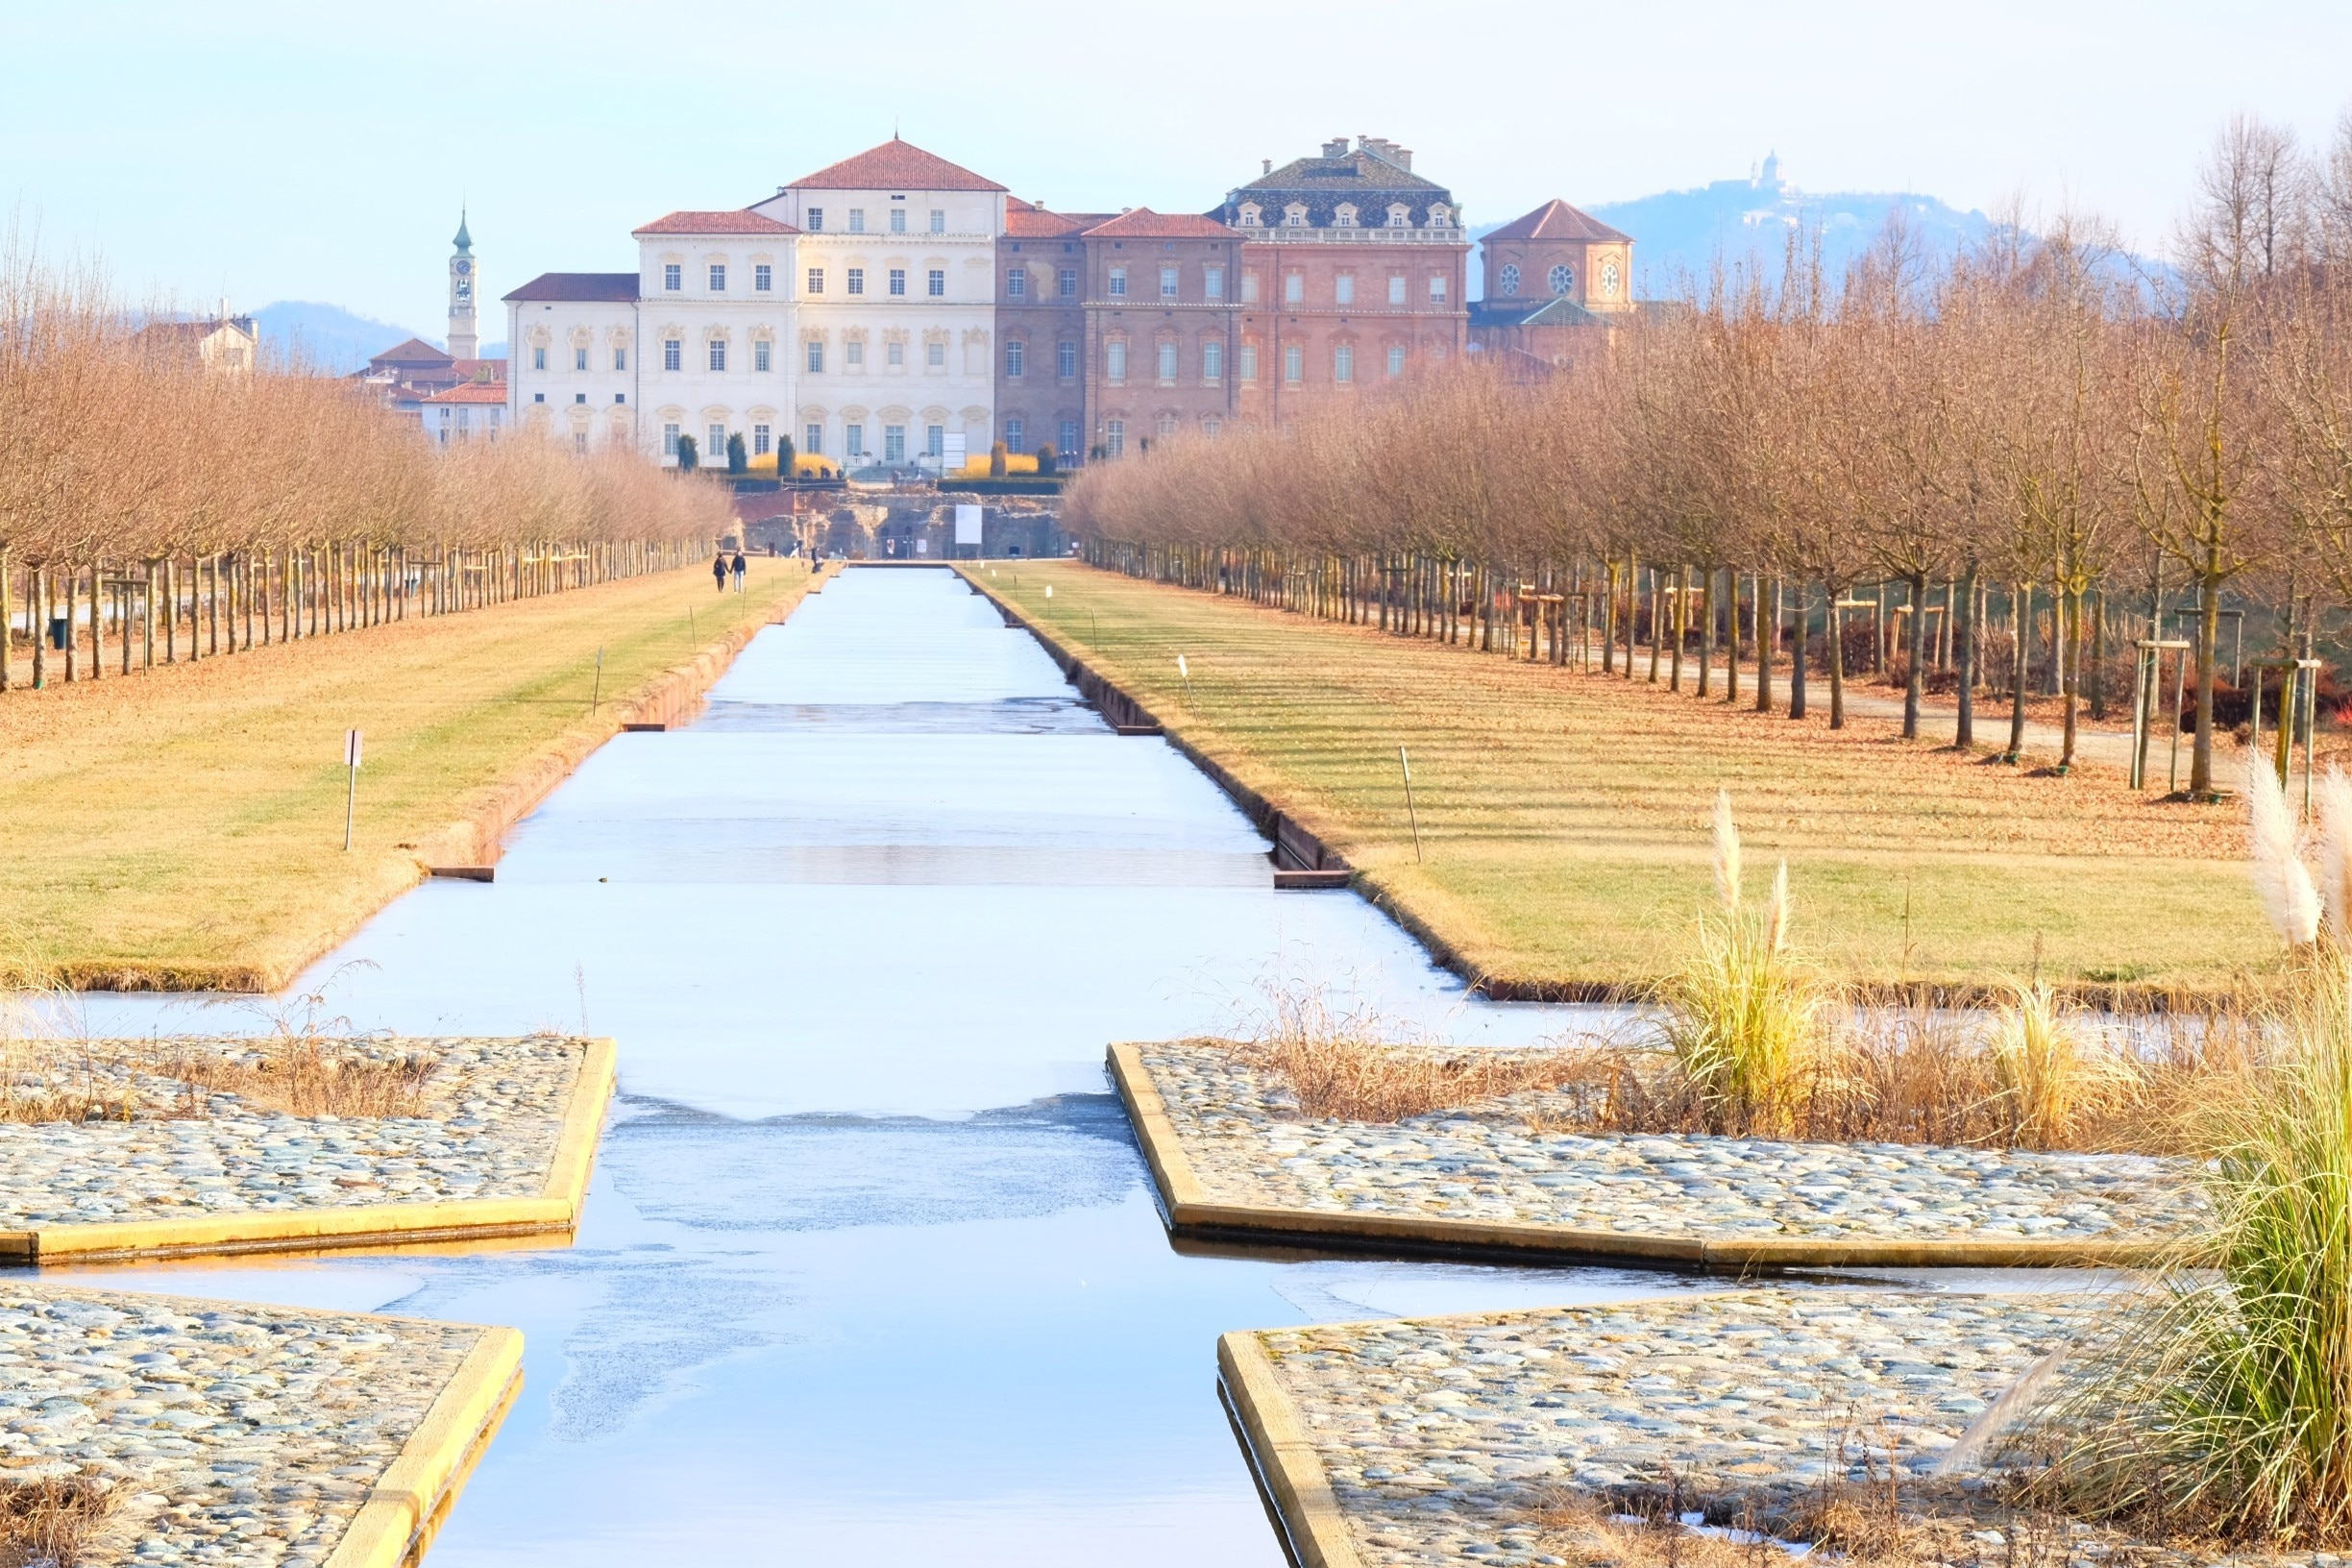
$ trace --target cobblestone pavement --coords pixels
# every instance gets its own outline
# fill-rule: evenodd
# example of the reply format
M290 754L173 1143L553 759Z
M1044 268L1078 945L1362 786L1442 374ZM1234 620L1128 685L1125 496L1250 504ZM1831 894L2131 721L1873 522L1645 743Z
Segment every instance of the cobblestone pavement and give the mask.
M0 1120L0 1228L168 1219L231 1213L535 1195L543 1190L584 1051L579 1041L534 1036L522 1039L376 1039L333 1042L333 1047L386 1060L422 1055L435 1064L423 1088L422 1115L375 1117L297 1116L222 1093L198 1100L165 1069L186 1051L253 1056L269 1047L251 1040L101 1041L13 1045L0 1060L0 1079L18 1103L67 1096L108 1104L112 1120Z
M0 1479L82 1476L123 1498L88 1560L135 1564L235 1564L239 1568L314 1568L325 1561L374 1485L481 1334L478 1327L11 1283L0 1286Z
M1578 1119L1579 1100L1564 1091L1532 1091L1386 1124L1301 1117L1288 1090L1214 1041L1148 1044L1141 1053L1196 1177L1212 1201L1331 1212L1547 1224L1575 1229L1690 1237L2075 1238L2103 1236L2144 1239L2183 1228L2201 1206L2177 1163L2155 1158L1878 1144L1802 1143L1677 1135L1588 1135L1546 1130Z

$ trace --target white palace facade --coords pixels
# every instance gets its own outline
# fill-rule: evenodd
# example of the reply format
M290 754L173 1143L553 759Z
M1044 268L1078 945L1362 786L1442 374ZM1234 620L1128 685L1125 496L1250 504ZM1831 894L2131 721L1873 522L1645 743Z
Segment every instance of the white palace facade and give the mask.
M509 312L509 420L585 452L625 443L674 463L681 436L692 436L705 465L723 466L729 436L742 436L748 455L763 456L788 438L798 452L855 467L937 461L954 433L972 451L987 451L993 426L995 252L1007 213L1005 188L896 138L787 185L743 210L674 212L638 229L635 273L546 273L504 297Z

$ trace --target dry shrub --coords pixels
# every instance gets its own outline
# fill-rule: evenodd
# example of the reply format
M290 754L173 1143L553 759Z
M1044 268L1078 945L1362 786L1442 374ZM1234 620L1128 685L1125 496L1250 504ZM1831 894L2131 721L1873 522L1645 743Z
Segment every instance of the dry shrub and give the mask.
M187 1114L201 1115L213 1094L233 1094L254 1108L303 1116L371 1117L414 1116L427 1113L429 1085L438 1066L429 1057L413 1054L385 1059L312 1037L270 1042L246 1055L184 1051L164 1070L186 1086Z
M23 1478L0 1476L0 1568L76 1568L114 1555L107 1549L124 1490L83 1476Z

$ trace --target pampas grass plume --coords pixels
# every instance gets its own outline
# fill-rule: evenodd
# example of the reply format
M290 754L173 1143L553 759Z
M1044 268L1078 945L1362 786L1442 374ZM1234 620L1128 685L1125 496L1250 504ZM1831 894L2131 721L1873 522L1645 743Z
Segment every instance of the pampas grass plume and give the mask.
M1768 940L1772 952L1778 953L1785 949L1790 909L1786 860L1781 860L1777 866L1767 914Z
M1737 910L1741 894L1741 846L1727 789L1719 789L1713 819L1714 871L1719 894L1726 909Z
M2320 911L2317 892L2299 853L2296 828L2280 784L2268 762L2249 749L2247 788L2252 871L2272 925L2291 946L2314 943L2319 928Z

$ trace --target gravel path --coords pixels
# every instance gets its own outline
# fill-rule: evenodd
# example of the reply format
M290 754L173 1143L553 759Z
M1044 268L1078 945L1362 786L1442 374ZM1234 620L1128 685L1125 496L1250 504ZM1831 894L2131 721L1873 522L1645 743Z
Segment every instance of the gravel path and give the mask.
M1200 1185L1213 1202L1541 1225L1682 1237L2073 1238L2106 1236L2144 1240L2184 1226L2200 1204L2174 1163L2159 1159L1876 1144L1818 1144L1686 1136L1597 1136L1536 1130L1577 1118L1574 1097L1541 1090L1383 1124L1302 1117L1288 1090L1213 1041L1145 1045L1141 1054Z
M0 1060L0 1078L20 1102L37 1096L76 1095L130 1110L130 1120L0 1121L0 1228L184 1218L194 1215L458 1199L536 1196L543 1191L584 1049L579 1041L537 1036L524 1039L410 1039L336 1041L333 1046L384 1060L423 1055L435 1063L417 1115L376 1117L298 1116L217 1093L199 1106L182 1082L161 1069L184 1052L251 1057L263 1047L252 1040L97 1041L13 1045Z
M1387 1568L1465 1560L1503 1565L1564 1562L1556 1538L1531 1516L1568 1491L1681 1478L1691 1488L1787 1498L1818 1485L1826 1474L1862 1482L1890 1461L1914 1475L1958 1437L1997 1394L2065 1337L2092 1299L2078 1294L1993 1297L1821 1289L1699 1294L1607 1306L1265 1331L1256 1335L1296 1408L1367 1564Z
M125 1498L91 1560L138 1564L219 1564L310 1568L325 1561L370 1491L483 1331L471 1326L27 1285L0 1286L0 1475L12 1480L81 1474Z

